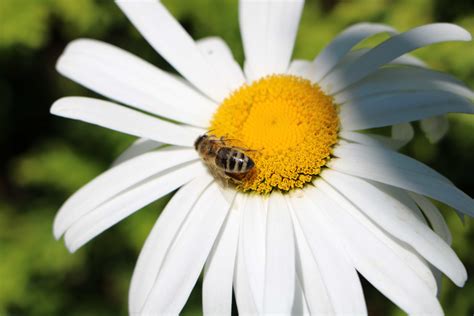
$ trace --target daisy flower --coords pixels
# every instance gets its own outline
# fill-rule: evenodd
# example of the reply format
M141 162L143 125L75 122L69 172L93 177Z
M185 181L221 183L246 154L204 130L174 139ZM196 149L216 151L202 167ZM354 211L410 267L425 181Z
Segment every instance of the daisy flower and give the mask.
M134 315L179 314L203 270L203 310L206 315L230 315L234 292L239 314L328 314L367 315L360 275L407 313L436 315L444 314L437 297L442 273L459 286L463 286L467 277L466 270L450 246L451 236L443 217L430 198L449 205L461 214L474 215L474 201L446 178L423 164L396 151L410 136L409 122L429 118L424 124L427 131L439 121L431 118L451 112L474 113L473 92L461 82L447 74L428 69L421 61L405 54L424 46L447 41L470 41L470 33L458 26L444 23L425 25L400 33L386 25L364 23L351 26L339 35L312 61L290 60L303 6L303 0L271 1L239 1L239 16L245 59L243 71L223 40L215 37L194 41L158 0L116 0L118 5L152 47L180 73L182 78L166 72L114 46L94 40L80 39L69 44L57 64L59 73L112 100L108 101L82 97L65 97L52 105L52 114L84 121L138 137L137 141L117 159L113 166L74 194L61 208L54 222L54 236L64 238L68 249L73 252L99 234L146 205L173 191L177 190L157 221L141 252L132 278L129 296L129 312ZM225 140L225 146L235 148L253 160L256 166L236 185L221 185L194 149L195 140L206 133ZM389 33L389 38L371 49L353 49L360 41L380 33ZM370 134L370 128L394 126L392 138Z

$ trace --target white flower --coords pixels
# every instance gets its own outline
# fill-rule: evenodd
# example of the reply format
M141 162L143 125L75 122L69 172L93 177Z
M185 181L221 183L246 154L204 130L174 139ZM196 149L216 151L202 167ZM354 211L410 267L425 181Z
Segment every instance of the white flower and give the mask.
M68 97L58 100L51 109L52 114L81 120L140 137L108 170L74 194L61 208L54 223L54 234L58 238L64 235L67 247L73 251L124 218L162 196L179 188L157 221L142 250L132 279L129 301L130 314L156 315L180 313L204 266L203 309L206 315L230 315L233 289L240 314L368 314L357 271L387 297L408 313L434 315L444 313L437 299L440 271L461 287L467 279L466 270L450 247L451 237L443 217L427 197L443 202L463 214L474 215L474 201L433 169L395 151L413 134L409 122L453 112L474 113L473 92L451 76L428 69L422 62L405 54L420 47L444 41L470 41L471 35L463 29L452 24L429 24L400 34L388 26L377 24L358 24L347 29L332 41L313 61L290 61L303 1L240 1L240 23L246 60L243 72L224 42L216 37L194 41L157 0L117 0L120 7L145 38L186 80L169 74L118 48L98 41L83 39L70 43L57 64L60 73L111 99L129 106L84 97ZM213 178L193 147L196 138L210 130L218 136L235 136L253 151L257 175L237 188L223 187ZM371 50L353 50L354 46L369 36L387 32L391 37ZM357 131L384 126L393 126L393 137L383 137ZM433 129L426 120L425 130Z

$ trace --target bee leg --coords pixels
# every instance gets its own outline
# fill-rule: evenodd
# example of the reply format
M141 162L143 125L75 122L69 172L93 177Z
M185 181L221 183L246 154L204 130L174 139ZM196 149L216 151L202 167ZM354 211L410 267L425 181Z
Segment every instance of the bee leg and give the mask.
M225 188L228 187L229 187L230 183L233 183L231 178L227 175L221 170L217 168L210 167L208 168L207 168L212 176L218 184Z

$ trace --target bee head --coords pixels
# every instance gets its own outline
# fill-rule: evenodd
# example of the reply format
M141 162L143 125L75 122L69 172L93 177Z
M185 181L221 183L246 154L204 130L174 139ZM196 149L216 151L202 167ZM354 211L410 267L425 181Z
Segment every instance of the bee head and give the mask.
M196 140L194 144L195 149L198 150L198 148L200 144L204 139L208 137L205 133L204 135L200 135Z

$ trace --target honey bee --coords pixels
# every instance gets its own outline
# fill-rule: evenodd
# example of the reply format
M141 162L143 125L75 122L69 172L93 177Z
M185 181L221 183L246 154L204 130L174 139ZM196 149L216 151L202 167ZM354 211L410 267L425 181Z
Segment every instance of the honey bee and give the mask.
M214 175L218 177L225 182L230 182L237 185L241 183L244 178L252 171L255 166L254 161L248 156L244 152L252 150L228 145L224 137L219 138L214 135L204 134L197 138L194 144L196 150L201 158Z

